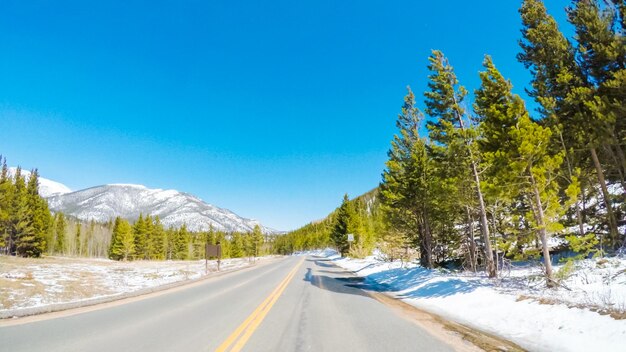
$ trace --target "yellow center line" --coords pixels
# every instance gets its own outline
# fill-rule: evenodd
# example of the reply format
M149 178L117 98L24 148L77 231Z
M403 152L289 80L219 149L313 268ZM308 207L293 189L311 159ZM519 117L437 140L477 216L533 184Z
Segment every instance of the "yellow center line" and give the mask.
M235 330L216 350L216 352L221 352L226 351L232 345L231 351L233 352L240 351L259 325L263 320L279 297L286 288L288 284L295 275L298 269L304 260L303 258L288 274L264 301L246 318L242 324L238 326Z

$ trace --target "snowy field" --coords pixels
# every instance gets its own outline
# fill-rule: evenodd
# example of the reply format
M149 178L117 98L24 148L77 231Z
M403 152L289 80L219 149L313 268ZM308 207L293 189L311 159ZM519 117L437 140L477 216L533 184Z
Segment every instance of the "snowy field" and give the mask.
M19 309L83 301L115 296L121 296L125 294L183 281L198 279L207 274L204 260L196 261L145 261L121 262L104 259L97 259L54 257L48 257L41 259L31 259L7 256L0 256L0 314ZM239 258L222 260L220 270L229 270L251 265L248 259ZM208 261L208 273L217 272L217 261ZM258 262L267 258L257 258Z
M428 270L411 263L402 268L400 262L385 262L373 257L362 259L340 258L335 251L325 250L313 254L331 259L336 264L365 278L363 288L387 293L417 307L469 326L506 338L531 351L626 351L626 259L613 258L585 260L578 263L557 289L546 289L541 266L515 267L501 278L492 281L481 274L451 272L444 270ZM564 266L559 265L554 269L559 270Z

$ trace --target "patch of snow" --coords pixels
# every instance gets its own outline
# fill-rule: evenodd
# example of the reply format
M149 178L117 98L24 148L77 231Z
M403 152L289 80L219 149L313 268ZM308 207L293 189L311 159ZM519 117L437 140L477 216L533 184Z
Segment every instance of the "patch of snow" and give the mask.
M498 280L489 279L481 274L452 272L445 270L430 270L419 267L414 263L386 262L378 260L379 256L373 256L362 259L341 258L333 249L307 253L329 258L335 263L365 278L366 288L387 293L415 306L469 326L495 334L512 341L527 349L535 351L622 351L626 343L626 320L617 320L608 315L599 314L581 306L598 306L626 310L626 259L612 258L599 260L591 259L578 262L572 274L563 281L563 287L556 289L545 288L540 266L513 267L507 276ZM564 265L556 265L555 270L561 270ZM552 304L540 304L541 300Z
M207 275L204 260L188 261L147 261L121 262L103 259L52 257L37 260L11 257L0 257L0 283L4 282L11 283L6 285L0 284L0 312L20 308L38 307L53 304L67 303L113 296L182 281L197 279ZM220 270L230 270L251 265L247 258L235 258L233 259L222 259ZM208 265L208 273L217 271L216 260L209 260ZM265 260L271 257L263 257L256 260Z

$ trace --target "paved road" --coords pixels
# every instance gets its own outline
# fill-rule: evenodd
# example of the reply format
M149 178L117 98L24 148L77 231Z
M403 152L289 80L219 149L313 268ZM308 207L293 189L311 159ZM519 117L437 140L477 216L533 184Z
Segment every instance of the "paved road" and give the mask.
M327 260L310 257L291 257L280 261L225 275L188 288L129 303L69 316L12 326L0 327L0 351L210 351L221 350L268 351L450 351L451 348L431 336L414 323L398 315L386 306L354 286L353 277Z

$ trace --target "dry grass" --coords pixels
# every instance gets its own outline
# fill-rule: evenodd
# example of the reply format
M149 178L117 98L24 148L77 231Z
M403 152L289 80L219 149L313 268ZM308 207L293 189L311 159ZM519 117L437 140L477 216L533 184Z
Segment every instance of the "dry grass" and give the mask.
M102 259L57 257L33 258L23 258L0 255L0 310L7 310L61 303L66 303L109 295L125 293L175 282L196 279L206 274L204 261L148 261L120 262ZM222 262L222 270L248 265L245 259L227 259ZM209 272L216 271L216 262L209 261Z
M528 300L536 302L540 304L549 305L554 305L563 304L570 308L574 308L587 309L602 315L608 315L617 320L622 320L626 319L626 310L622 307L616 307L607 305L603 306L591 303L584 303L586 304L568 302L553 298L535 296L523 295L519 295L516 301L519 302L519 301Z
M92 272L69 269L61 273L60 277L55 280L53 284L49 284L52 276L49 272L57 269L69 263L81 263L80 259L74 260L51 258L44 258L40 259L0 256L0 309L11 309L52 303L65 302L89 298L100 295L110 293L110 291L98 284L96 275Z

